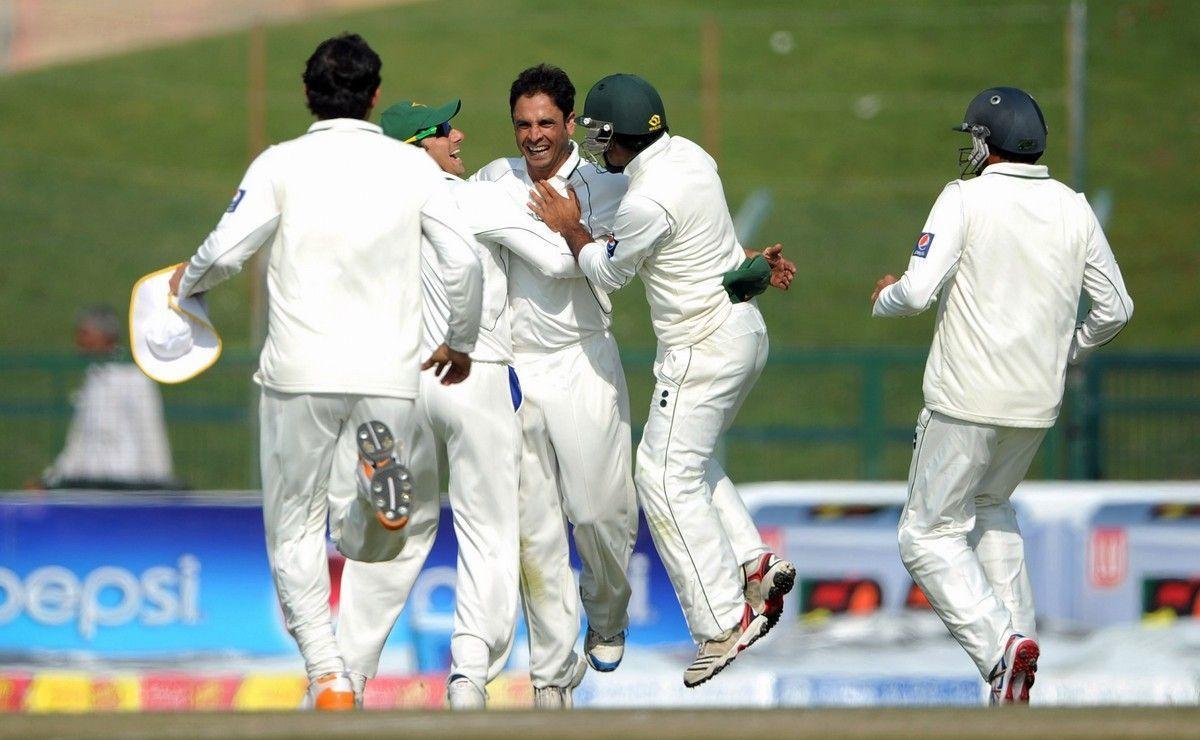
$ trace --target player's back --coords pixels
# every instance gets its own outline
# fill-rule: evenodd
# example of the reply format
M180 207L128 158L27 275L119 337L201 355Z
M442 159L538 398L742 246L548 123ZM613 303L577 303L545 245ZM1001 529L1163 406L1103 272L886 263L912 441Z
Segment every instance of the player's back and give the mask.
M925 381L926 402L934 409L966 420L1003 425L1037 427L1053 425L1061 399L1068 354L1074 329L1089 237L1094 226L1094 216L1083 197L1049 176L1044 166L1002 163L990 166L980 177L959 183L962 201L963 250L954 274L944 288Z
M720 326L733 308L722 284L723 273L737 268L745 254L737 240L715 161L699 146L684 137L665 135L636 157L627 170L630 176L629 197L642 197L657 203L667 212L671 230L667 239L643 262L639 272L645 286L655 331L661 343L670 347L695 344Z
M281 216L271 248L268 276L269 298L269 333L262 355L261 378L268 387L287 392L339 392L408 396L416 394L421 314L419 284L421 210L434 188L443 187L437 168L424 153L384 136L377 127L362 121L340 119L316 123L306 135L271 148L259 158L273 185Z

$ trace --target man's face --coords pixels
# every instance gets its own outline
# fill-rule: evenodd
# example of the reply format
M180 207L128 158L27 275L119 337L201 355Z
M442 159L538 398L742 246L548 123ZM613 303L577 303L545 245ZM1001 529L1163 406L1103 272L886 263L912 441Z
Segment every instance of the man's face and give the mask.
M76 347L81 354L93 356L107 355L115 349L116 344L115 340L100 328L89 322L84 321L76 326L75 335L75 341Z
M443 171L461 177L465 172L465 165L460 156L460 145L465 139L465 134L456 128L452 128L447 136L434 135L421 140L419 143Z
M571 137L575 129L575 113L571 112L565 116L550 97L543 92L518 98L512 112L515 141L533 176L537 179L548 177L565 161L569 153Z

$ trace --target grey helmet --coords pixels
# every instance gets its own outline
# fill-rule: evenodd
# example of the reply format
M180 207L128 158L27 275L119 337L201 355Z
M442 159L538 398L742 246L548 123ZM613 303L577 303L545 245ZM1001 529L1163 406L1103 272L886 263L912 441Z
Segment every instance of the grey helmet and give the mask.
M979 174L990 152L1009 153L1024 155L1040 154L1045 150L1047 129L1042 111L1033 97L1021 89L1010 87L993 87L980 92L968 105L963 122L953 130L970 133L972 140L972 147L960 149L959 162L962 168L959 175Z

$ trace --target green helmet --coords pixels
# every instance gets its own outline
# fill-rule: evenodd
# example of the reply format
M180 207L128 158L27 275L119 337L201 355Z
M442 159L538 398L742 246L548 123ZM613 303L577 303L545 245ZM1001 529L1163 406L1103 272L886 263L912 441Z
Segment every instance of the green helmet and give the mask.
M608 168L602 157L615 134L636 136L668 131L665 109L658 91L641 77L630 74L613 74L602 79L592 86L586 98L582 117L576 121L587 131L582 150L586 157L598 166Z

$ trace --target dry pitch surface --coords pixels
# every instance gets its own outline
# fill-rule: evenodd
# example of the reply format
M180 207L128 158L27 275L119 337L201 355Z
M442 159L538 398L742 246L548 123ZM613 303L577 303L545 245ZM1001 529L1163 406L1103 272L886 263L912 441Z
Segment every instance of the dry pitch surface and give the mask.
M874 709L658 711L640 710L578 711L567 713L504 712L451 714L446 712L369 712L337 716L295 712L0 716L0 738L359 738L381 737L436 738L488 737L493 738L643 738L844 737L983 737L999 733L1029 737L1195 737L1200 724L1200 708L1104 708L1072 709L1015 709L1003 711L960 709Z

